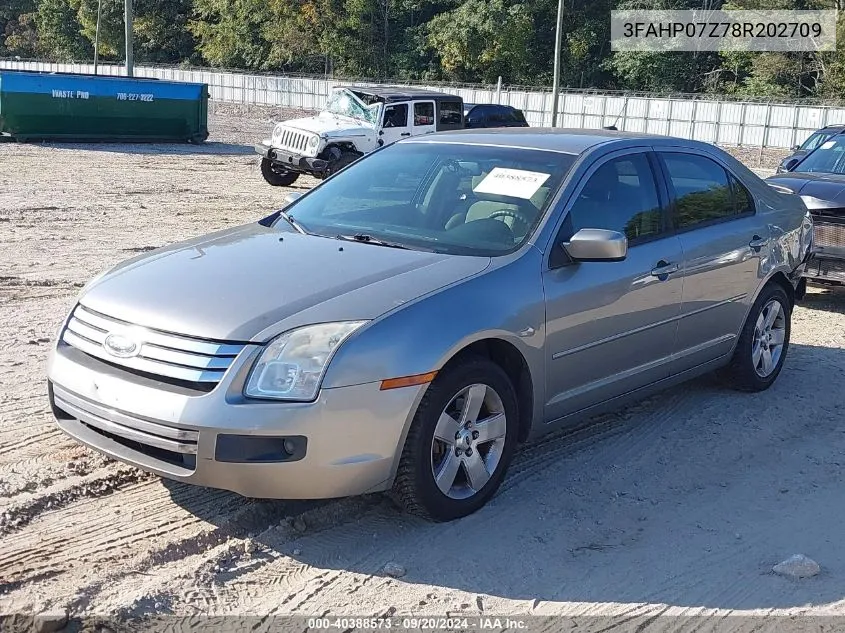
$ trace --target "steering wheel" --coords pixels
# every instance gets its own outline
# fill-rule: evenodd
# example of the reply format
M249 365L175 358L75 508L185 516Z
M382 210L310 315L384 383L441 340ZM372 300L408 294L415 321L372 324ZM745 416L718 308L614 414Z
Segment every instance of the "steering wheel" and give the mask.
M493 212L487 217L490 219L499 219L503 221L506 217L514 220L514 227L512 227L514 235L520 236L525 235L530 228L534 221L533 217L530 218L527 213L520 209L519 210L505 209L504 208Z

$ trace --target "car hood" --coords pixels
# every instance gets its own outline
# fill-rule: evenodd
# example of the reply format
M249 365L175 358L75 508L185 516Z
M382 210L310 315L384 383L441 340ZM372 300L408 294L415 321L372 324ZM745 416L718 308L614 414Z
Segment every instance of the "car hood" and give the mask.
M789 172L770 177L766 182L785 187L793 193L800 195L809 209L826 208L836 208L845 207L845 175L828 174L824 173Z
M373 133L374 127L366 122L354 118L341 116L322 111L318 116L308 117L283 121L284 126L300 130L327 136L333 136L340 131L345 135L360 133Z
M79 302L91 310L137 325L190 336L225 341L264 341L293 327L320 322L373 319L409 301L483 271L490 263L490 258L455 256L399 249L287 232L253 223L153 251L120 264L85 288Z

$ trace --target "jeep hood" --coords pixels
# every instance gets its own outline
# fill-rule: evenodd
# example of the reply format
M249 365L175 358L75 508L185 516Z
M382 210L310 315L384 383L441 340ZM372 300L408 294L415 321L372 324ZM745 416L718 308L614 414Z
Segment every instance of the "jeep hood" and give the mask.
M225 341L264 341L290 328L313 323L349 320L370 320L416 298L479 273L490 264L490 258L455 256L398 249L289 232L256 224L231 229L153 251L119 264L84 290L79 302L85 307L126 322L183 335Z
M340 132L345 137L363 134L372 135L375 130L374 126L363 120L337 115L327 112L322 112L317 116L308 117L284 121L283 126L331 137L338 136Z

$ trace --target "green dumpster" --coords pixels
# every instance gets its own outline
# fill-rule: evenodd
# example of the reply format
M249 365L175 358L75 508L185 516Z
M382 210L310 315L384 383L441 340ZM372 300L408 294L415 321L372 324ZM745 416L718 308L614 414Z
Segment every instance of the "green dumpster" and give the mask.
M0 134L22 141L48 139L86 141L173 141L201 142L207 139L208 85L145 79L68 74L10 71L0 71Z

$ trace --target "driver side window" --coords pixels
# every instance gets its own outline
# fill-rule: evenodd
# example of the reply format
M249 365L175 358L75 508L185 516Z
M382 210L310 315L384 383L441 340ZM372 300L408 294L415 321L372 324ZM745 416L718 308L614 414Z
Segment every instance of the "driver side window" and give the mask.
M566 218L563 229L562 241L567 241L579 230L585 228L609 229L623 233L631 241L642 241L663 233L663 216L653 171L645 152L612 159L602 164L589 178L579 193Z
M408 104L400 104L398 105L392 105L385 108L383 127L387 128L396 127L407 127L408 123Z

